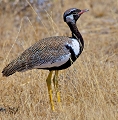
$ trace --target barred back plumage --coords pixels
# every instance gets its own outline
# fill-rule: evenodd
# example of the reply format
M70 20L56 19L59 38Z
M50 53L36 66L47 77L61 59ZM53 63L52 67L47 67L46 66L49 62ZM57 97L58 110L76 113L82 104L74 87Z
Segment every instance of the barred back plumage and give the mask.
M61 60L65 56L69 55L70 56L69 50L66 47L67 44L72 44L72 42L71 38L66 37L62 36L54 36L56 37L51 37L40 40L29 48L24 51L18 58L14 60L5 67L2 72L3 74L3 76L8 76L16 72L16 71L21 72L19 71L24 71L30 69L32 69L36 67L36 68L40 68L41 69L40 65L41 66L43 64L49 63L51 64ZM55 67L54 65L53 67Z

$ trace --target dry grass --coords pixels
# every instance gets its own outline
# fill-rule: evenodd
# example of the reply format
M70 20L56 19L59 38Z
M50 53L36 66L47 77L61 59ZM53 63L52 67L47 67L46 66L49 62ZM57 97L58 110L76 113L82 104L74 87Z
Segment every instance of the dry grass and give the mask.
M34 17L30 17L32 24L32 26L26 17L23 19L22 24L20 31L19 31L21 20L23 15L15 16L9 9L9 13L0 13L0 72L4 68L7 63L17 56L32 44L42 38L54 35L70 35L70 31L62 19L62 15L65 10L71 7L75 7L77 8L80 6L81 9L88 8L90 11L81 16L77 23L78 27L82 34L85 41L85 48L83 52L77 61L70 68L60 72L60 81L59 81L62 100L62 111L59 107L55 99L56 112L52 112L50 109L47 88L45 80L49 71L38 70L34 70L28 71L24 73L16 73L8 78L2 77L2 74L0 74L0 120L54 120L118 120L118 36L118 0L107 0L106 2L90 0L84 2L76 0L71 1L67 0L64 1L64 7L61 7L59 0L54 1L54 6L48 13L42 14L42 21L45 25L45 27L35 19L35 15L31 8L28 10L32 13Z

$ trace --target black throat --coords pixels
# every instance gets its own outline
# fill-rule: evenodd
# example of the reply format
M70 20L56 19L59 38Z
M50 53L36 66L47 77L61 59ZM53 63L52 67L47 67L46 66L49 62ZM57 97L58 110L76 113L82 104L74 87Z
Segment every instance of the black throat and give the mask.
M84 42L82 36L78 30L77 25L76 27L76 23L72 23L71 22L67 23L72 33L72 38L73 38L77 39L80 45L81 49L81 51L80 51L81 53L84 47Z

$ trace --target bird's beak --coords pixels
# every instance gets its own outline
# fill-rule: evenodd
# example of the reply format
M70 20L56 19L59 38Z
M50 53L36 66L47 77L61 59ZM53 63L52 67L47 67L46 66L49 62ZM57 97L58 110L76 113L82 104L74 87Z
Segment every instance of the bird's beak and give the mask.
M90 10L87 9L83 9L85 10L81 10L81 12L77 13L80 15L84 13L84 12L88 12Z

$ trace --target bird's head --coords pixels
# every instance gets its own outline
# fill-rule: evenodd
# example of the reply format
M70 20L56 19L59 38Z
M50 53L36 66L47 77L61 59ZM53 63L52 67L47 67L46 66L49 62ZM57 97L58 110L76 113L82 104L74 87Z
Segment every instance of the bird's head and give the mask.
M82 14L85 12L90 11L88 9L82 10L75 8L71 8L67 10L64 12L63 18L66 23L71 23L69 22L73 23L77 23L76 22L81 15Z

